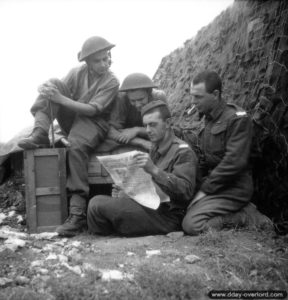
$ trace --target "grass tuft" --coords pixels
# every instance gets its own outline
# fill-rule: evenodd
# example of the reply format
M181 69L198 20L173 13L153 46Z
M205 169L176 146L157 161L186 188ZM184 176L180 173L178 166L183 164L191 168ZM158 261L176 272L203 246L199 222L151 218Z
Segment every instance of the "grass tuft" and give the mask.
M162 267L145 264L140 266L136 275L135 279L142 290L145 299L200 299L204 293L204 284L201 279L195 274L187 274L187 272L166 268Z

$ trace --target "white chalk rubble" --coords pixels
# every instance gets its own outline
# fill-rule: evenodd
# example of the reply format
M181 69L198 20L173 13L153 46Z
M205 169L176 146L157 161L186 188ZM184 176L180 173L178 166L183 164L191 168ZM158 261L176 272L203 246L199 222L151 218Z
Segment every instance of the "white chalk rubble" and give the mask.
M161 253L161 251L159 250L146 250L146 256L149 257L156 255L160 255Z

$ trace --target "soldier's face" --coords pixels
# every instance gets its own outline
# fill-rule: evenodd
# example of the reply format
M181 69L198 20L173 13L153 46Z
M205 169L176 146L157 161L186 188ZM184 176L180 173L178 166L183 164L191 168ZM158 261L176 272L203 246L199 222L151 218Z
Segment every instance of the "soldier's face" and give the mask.
M206 91L206 87L204 82L201 82L201 83L194 84L196 85L191 84L190 93L192 97L192 103L200 113L206 114L211 112L218 104L218 93L213 92L214 93L209 93Z
M127 92L127 96L132 106L133 106L140 112L143 106L145 106L148 102L149 100L147 91L143 89L139 89L137 90L132 90Z
M107 50L103 51L97 52L87 57L86 62L89 68L99 75L101 75L107 72L109 68L110 64L110 58L108 52Z
M143 124L146 129L147 134L151 142L155 144L159 144L164 138L169 126L167 121L163 120L159 111L153 111L155 112L148 113L143 116Z

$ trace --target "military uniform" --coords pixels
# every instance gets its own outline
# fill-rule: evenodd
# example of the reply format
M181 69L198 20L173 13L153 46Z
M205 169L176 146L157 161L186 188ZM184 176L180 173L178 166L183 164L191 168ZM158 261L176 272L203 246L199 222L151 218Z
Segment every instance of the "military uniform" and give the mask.
M117 99L114 103L110 117L109 121L109 125L113 127L117 130L126 129L136 127L143 127L141 112L136 109L130 102L126 94L122 92L123 93L118 93ZM123 147L123 143L119 143L113 136L109 136L104 141L97 149L97 151L102 152L110 152L113 150ZM166 95L162 90L152 89L152 96L149 102L157 100L161 100L167 103ZM140 150L144 150L143 144L148 140L141 136L142 137L137 137L137 144L134 137L134 143L128 146L136 148Z
M248 163L252 136L252 123L246 112L242 110L234 104L228 104L221 102L212 112L210 115L205 116L205 126L200 133L199 138L200 157L199 166L200 172L202 176L200 190L206 194L206 196L198 200L192 202L183 221L183 227L184 231L190 234L197 234L211 226L213 227L213 218L217 216L223 215L235 212L239 210L247 204L252 196L253 190L252 178Z
M161 203L159 208L155 210L142 206L127 196L116 198L108 196L97 196L91 199L88 208L88 225L89 231L99 234L108 235L114 233L127 236L145 235L154 234L164 234L181 229L181 223L187 206L194 194L197 159L195 154L187 144L178 138L170 131L168 136L161 144L159 148L153 147L150 153L151 160L161 170L156 177L152 177L154 182L170 197L170 202Z
M56 118L61 128L68 136L68 140L72 146L68 150L68 165L69 171L67 181L67 187L72 196L70 203L70 214L79 214L86 213L86 199L89 195L88 172L88 165L89 155L94 148L103 140L109 128L108 120L111 112L112 104L118 91L119 83L117 79L110 70L104 74L99 76L94 73L90 73L86 63L82 66L72 69L62 81L55 79L50 81L59 89L61 94L81 103L86 103L96 107L98 113L91 117L76 114L63 106L51 103L54 117ZM32 114L35 115L35 126L46 127L47 132L50 125L50 112L46 96L39 95L31 109Z
M122 129L136 127L143 127L141 112L136 109L130 102L126 94L127 93L119 93L118 98L113 107L111 114L109 123L116 129ZM167 103L167 100L164 92L160 90L154 89L152 91L152 99L149 101L161 100Z

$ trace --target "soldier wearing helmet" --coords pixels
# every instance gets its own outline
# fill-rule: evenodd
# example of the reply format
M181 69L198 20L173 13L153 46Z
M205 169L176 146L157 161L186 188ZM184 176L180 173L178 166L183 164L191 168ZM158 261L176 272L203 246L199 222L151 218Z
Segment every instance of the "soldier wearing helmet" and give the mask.
M142 107L149 102L156 100L161 100L167 103L165 94L162 90L158 90L152 80L146 75L142 73L132 73L124 79L119 91L121 92L113 108L110 119L110 129L108 135L109 138L121 144L128 144L142 147L149 151L151 144L148 140L147 135L142 123L141 112Z
M72 69L62 80L56 79L52 79L43 84L39 89L39 95L32 107L31 111L35 119L34 128L30 136L19 141L18 145L24 149L32 149L50 146L48 135L50 125L53 120L57 119L61 129L68 137L68 141L70 146L68 150L68 171L67 185L68 193L71 195L69 212L69 216L63 225L57 228L58 233L64 235L71 235L76 232L80 231L86 227L86 210L87 206L86 201L89 194L88 173L88 163L89 155L104 139L109 128L108 122L113 102L118 92L119 84L118 80L109 69L111 63L110 50L115 46L102 37L94 36L86 40L83 45L81 50L78 54L78 60L85 63L78 67Z

